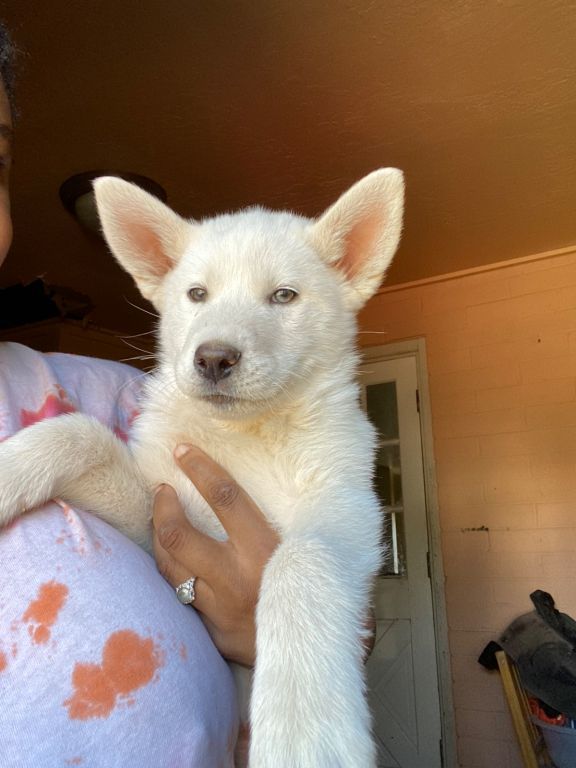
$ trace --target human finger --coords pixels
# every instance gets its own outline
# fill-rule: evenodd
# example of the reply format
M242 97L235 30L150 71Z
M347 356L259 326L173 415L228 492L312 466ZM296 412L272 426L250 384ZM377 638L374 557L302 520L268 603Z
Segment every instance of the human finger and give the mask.
M219 519L232 541L252 542L259 543L262 536L269 532L275 535L265 517L252 499L224 469L196 446L182 445L176 449L175 454L178 464L193 483Z
M175 588L192 576L198 576L197 572L193 572L190 566L186 566L181 563L170 555L161 545L155 533L153 533L153 546L157 569L169 584Z
M162 548L158 542L157 538L153 533L154 543L154 550L158 571L162 576L175 590L186 581L195 575L189 570L172 557ZM194 583L194 588L195 598L192 604L194 608L201 612L211 614L213 610L214 600L214 593L209 583L200 577L196 577Z
M163 485L156 491L153 509L153 546L157 563L160 557L166 569L167 556L174 561L173 570L179 565L179 572L184 571L190 574L203 577L212 576L221 553L222 544L194 528L188 520L175 491L169 485Z

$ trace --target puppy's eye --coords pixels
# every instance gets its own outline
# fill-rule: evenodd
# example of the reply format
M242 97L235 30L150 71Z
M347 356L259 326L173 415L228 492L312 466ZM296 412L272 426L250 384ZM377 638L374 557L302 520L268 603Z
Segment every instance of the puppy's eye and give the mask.
M191 301L196 303L205 301L207 295L207 291L203 287L196 286L189 289L187 293L188 296Z
M296 297L297 299L298 294L295 290L288 288L284 287L278 289L271 295L270 299L271 303L284 304L291 303Z

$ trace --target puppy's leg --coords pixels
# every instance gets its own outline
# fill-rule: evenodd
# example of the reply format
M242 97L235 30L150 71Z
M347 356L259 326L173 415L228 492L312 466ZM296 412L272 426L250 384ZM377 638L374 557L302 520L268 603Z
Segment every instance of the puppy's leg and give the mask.
M22 430L0 444L0 526L23 512L57 497L97 514L141 545L146 546L149 540L148 524L150 516L150 499L129 449L107 428L95 419L79 414L72 414L45 420Z
M251 711L252 737L249 768L374 768L375 752L370 732L370 717L364 691L361 639L372 575L378 560L377 550L365 560L363 566L354 565L343 549L321 538L303 537L285 539L272 557L264 573L257 615L257 659L254 677Z

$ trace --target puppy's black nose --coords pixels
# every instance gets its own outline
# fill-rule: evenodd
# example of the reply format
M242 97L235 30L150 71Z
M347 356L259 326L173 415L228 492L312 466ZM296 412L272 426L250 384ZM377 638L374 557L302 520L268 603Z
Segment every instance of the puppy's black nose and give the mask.
M198 347L195 353L194 360L194 365L199 374L215 383L224 378L230 375L234 366L237 365L241 357L241 352L235 348L218 342L206 342Z

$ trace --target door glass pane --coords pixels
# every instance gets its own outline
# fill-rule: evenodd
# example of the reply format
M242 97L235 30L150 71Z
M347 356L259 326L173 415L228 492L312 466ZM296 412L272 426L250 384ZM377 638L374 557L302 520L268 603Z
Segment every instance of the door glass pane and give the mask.
M387 553L381 575L395 577L406 574L405 540L404 535L404 515L400 452L400 445L396 383L393 381L366 386L366 400L368 416L378 430L379 440L375 472L375 488L383 508L383 519L384 541Z

